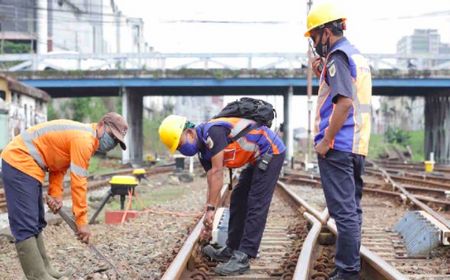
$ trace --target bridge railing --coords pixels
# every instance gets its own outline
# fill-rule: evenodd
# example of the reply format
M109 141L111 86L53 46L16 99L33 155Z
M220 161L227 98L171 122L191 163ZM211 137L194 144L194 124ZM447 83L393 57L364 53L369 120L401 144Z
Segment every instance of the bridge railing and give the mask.
M130 69L153 70L203 69L227 69L231 70L244 69L299 69L306 68L308 61L306 54L302 53L160 53L156 52L142 53L88 54L82 54L71 52L61 52L59 53L37 54L8 54L0 55L0 66L3 71L37 71L50 69L55 70L111 70ZM386 69L391 70L416 70L420 71L427 70L450 70L450 55L409 55L387 54L364 54L375 71Z

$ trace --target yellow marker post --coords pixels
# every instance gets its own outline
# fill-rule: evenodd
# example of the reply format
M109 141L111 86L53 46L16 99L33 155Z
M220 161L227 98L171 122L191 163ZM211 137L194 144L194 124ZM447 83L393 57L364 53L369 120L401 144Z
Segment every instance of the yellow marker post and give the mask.
M426 161L424 162L425 168L425 172L428 173L432 173L434 169L434 166L435 162L433 161Z

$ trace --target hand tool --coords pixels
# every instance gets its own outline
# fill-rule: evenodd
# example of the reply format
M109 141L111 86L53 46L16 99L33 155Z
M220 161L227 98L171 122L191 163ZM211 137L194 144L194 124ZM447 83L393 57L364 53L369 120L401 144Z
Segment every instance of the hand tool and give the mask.
M90 251L94 253L98 258L104 261L109 264L109 265L115 272L118 278L122 278L115 265L104 255L92 244L87 244L88 247ZM58 213L61 217L69 226L75 233L79 232L75 222L73 218L61 208L62 209L59 209Z

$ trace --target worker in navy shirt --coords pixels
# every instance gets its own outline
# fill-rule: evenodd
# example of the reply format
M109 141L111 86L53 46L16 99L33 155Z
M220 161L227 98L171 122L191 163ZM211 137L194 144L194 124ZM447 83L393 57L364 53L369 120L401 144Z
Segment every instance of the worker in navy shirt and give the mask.
M335 221L338 231L335 260L336 270L331 274L329 279L336 280L344 279L349 280L359 279L360 263L360 257L362 214L360 203L363 185L362 175L364 171L364 162L367 155L370 135L372 83L370 69L368 63L360 53L343 35L346 17L339 7L330 2L325 2L313 7L307 16L307 30L305 36L310 38L319 56L312 62L313 70L320 79L316 116L314 141L317 154L323 190L330 215Z
M250 269L249 260L257 256L273 194L284 160L286 148L281 140L271 129L252 120L234 117L215 118L195 126L182 116L171 115L164 119L160 126L159 132L161 140L172 153L176 150L186 156L193 156L197 154L207 174L208 189L205 210L204 226L201 234L208 237L211 233L215 209L219 206L220 191L223 185L223 171L224 167L233 168L243 168L240 174L238 182L232 192L230 200L230 216L228 228L228 237L226 246L217 249L210 245L203 247L203 253L214 261L223 262L216 267L215 272L221 275L234 275L242 273ZM237 135L247 127L249 131L236 140ZM265 164L261 164L261 158L268 159Z

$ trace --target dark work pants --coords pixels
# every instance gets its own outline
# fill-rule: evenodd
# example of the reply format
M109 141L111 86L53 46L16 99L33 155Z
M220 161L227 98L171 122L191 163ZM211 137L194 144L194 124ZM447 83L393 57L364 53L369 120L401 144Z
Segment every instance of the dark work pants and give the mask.
M360 271L360 257L362 214L362 210L360 204L362 193L363 183L362 176L364 172L364 166L365 156L334 150L330 150L323 159L319 154L318 161L322 184L328 209L331 217L335 220L338 232L336 247L335 263L338 270L343 274L354 274Z
M235 250L241 251L252 257L256 257L261 241L265 226L269 208L277 181L284 161L285 154L283 153L278 155L274 155L266 171L262 171L255 166L250 165L241 172L238 183L232 192L231 196L227 246Z
M40 233L47 224L45 220L45 214L43 202L42 187L41 183L37 180L13 167L3 160L2 161L2 172L7 205L9 222L11 231L16 240L16 243L27 239Z

